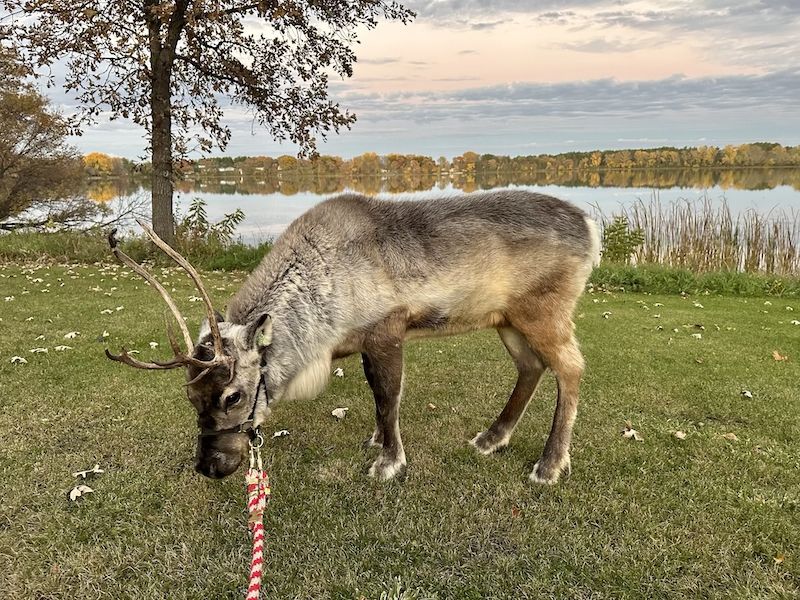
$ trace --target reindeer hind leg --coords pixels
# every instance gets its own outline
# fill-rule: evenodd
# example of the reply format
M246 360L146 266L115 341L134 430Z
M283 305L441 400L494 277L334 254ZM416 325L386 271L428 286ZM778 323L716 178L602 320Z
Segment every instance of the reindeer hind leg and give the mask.
M519 420L524 413L537 387L545 368L542 362L537 355L531 348L526 339L518 330L512 327L499 327L498 332L502 341L512 358L518 370L518 380L507 403L500 414L488 429L480 433L470 442L480 454L490 454L508 445L511 436Z

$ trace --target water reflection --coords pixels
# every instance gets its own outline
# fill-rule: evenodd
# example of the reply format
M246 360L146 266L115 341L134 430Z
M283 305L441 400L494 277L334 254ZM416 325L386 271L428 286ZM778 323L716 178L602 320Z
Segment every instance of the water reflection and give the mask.
M222 177L207 176L184 179L176 184L176 200L179 211L186 208L193 197L200 197L206 201L209 218L215 220L240 207L247 218L238 230L244 242L253 243L278 235L298 215L328 196L348 190L373 195L402 195L408 197L450 195L506 187L523 187L569 200L585 209L598 209L606 214L618 212L638 200L656 197L664 204L683 199L709 198L714 201L724 199L734 214L753 209L765 214L775 210L787 212L800 209L800 168L750 168L746 169L618 170L597 172L586 171L558 170L535 173L514 173L492 172L431 174L417 170L385 173L381 176L353 177L342 175L320 175L299 171L248 176L229 171ZM90 183L86 194L99 201L119 201L149 194L149 180L96 180Z

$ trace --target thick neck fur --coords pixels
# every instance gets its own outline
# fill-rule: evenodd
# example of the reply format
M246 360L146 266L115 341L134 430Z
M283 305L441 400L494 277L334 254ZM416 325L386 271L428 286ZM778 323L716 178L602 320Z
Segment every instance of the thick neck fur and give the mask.
M282 397L314 396L324 388L329 374L331 345L335 339L335 288L328 263L331 254L319 239L301 223L292 227L282 236L268 256L251 275L229 304L227 320L245 325L252 323L266 312L271 316L273 324L272 342L265 350L265 373L270 394L276 399Z

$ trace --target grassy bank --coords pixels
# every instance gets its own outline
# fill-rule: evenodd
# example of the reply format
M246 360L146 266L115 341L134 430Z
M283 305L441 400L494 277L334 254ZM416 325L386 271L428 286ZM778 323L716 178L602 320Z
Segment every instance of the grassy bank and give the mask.
M768 296L792 298L800 297L800 278L726 271L696 273L686 269L666 267L658 265L616 265L603 263L593 271L590 280L591 285L619 291L665 294L717 294L747 296Z
M591 283L596 286L619 290L661 294L704 293L750 296L800 297L800 278L796 277L725 271L699 273L683 268L646 264L634 267L604 263L592 273ZM84 232L40 233L18 233L0 236L0 263L74 262L88 264L113 262L104 233L97 231ZM237 242L226 246L210 246L199 244L185 246L180 249L194 265L207 270L252 271L272 246L266 242L255 248ZM140 238L131 238L123 242L123 249L136 260L151 259L163 261L163 255L151 252L149 246Z
M400 583L406 598L791 598L800 595L800 401L795 383L800 379L800 302L761 297L679 296L595 291L582 298L575 322L588 365L575 435L572 477L549 489L530 485L525 478L543 445L552 415L555 386L547 377L505 453L478 457L466 442L495 418L513 385L513 366L493 332L411 343L406 349L406 380L402 427L410 467L404 479L380 485L365 476L372 455L359 447L372 428L374 409L357 357L338 362L344 371L318 399L277 405L266 431L289 429L290 435L269 440L264 450L275 493L267 512L266 598L377 599ZM242 473L222 481L205 480L192 471L196 425L177 372L145 373L105 360L102 347L126 345L148 359L168 354L160 302L151 290L118 266L0 266L2 320L0 343L0 589L4 598L243 598L249 554ZM186 279L171 270L161 272L195 331L202 312ZM221 307L241 282L241 273L207 273L208 288ZM76 503L66 497L77 481L72 472L97 464L106 472L87 483L95 490ZM619 433L628 419L644 437L643 443L625 439ZM337 422L329 414L338 405L351 408L345 420ZM11 364L14 354L27 358L28 364Z
M86 231L42 232L16 232L0 236L0 262L32 263L37 262L61 262L90 264L113 261L106 238L107 232L96 230ZM189 243L179 244L178 249L198 268L210 270L253 270L271 247L271 243L265 242L257 246L249 246L240 242L234 242L226 245L201 243ZM122 240L122 249L137 261L148 259L160 261L165 260L162 253L153 251L151 247L143 238L131 237Z

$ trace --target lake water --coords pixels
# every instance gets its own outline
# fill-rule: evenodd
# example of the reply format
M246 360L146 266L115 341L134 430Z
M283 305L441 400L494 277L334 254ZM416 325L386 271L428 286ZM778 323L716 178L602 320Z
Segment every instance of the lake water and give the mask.
M707 199L716 205L726 203L734 216L753 210L771 219L792 220L800 219L800 190L788 184L769 185L750 181L747 189L717 185L660 187L634 186L629 187L541 184L517 184L505 182L502 187L529 190L565 199L590 212L600 211L607 216L617 213L640 200L646 203L656 198L663 208L675 202L696 202ZM198 197L205 201L209 220L214 222L238 208L244 212L245 220L236 230L244 243L253 244L278 236L295 218L321 201L342 192L320 193L309 191L298 191L297 185L287 186L288 193L273 190L280 185L266 185L262 182L230 181L215 180L208 182L182 182L176 195L176 203L179 211L185 211L193 198ZM464 189L477 186L454 185L450 182L438 182L429 189L421 191L377 192L376 197L396 199L417 199L465 194ZM147 190L140 188L118 195L112 202L128 201L135 197L147 198L150 194ZM373 190L389 188L384 181ZM483 181L481 188L492 188ZM240 188L246 189L248 193L241 193Z

